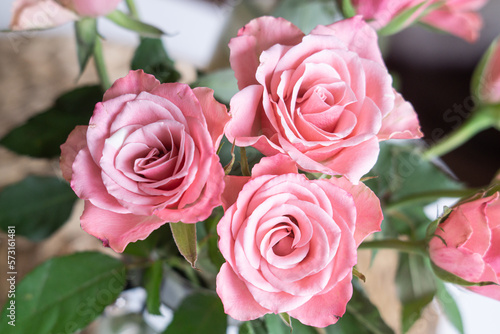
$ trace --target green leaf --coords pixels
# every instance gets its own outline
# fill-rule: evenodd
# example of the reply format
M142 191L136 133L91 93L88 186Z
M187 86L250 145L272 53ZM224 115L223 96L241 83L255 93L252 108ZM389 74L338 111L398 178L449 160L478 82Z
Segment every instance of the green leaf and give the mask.
M132 70L143 69L145 73L153 74L161 83L171 82L175 82L179 80L180 76L179 72L175 69L173 61L169 57L164 47L162 40L158 38L142 38L140 43L135 52L131 64Z
M459 308L455 301L451 295L447 290L445 285L441 281L437 280L436 282L437 288L437 292L436 296L439 303L443 311L448 319L458 331L459 333L464 334L464 331L462 319Z
M265 314L264 319L268 333L277 334L290 334L291 332L291 328L286 325L283 320L279 315L275 314Z
M398 268L396 277L396 281L399 297L402 303L402 327L403 333L407 332L411 327L420 317L423 310L433 299L436 292L436 286L434 276L427 263L425 258L419 255L407 254L400 254Z
M144 284L147 294L147 298L146 302L148 313L156 315L160 315L160 307L161 303L160 298L160 289L163 276L163 261L160 259L154 262L146 271L145 276L145 284Z
M163 31L151 25L142 22L138 20L134 19L125 13L118 10L116 10L105 16L110 20L116 24L122 27L136 32L140 34L141 36L146 37L159 38L165 34Z
M215 98L223 103L228 104L232 97L239 91L236 79L234 75L234 71L230 68L226 68L218 70L205 74L200 75L196 82L192 84L192 87L207 87L213 89Z
M328 25L344 18L343 17L335 2L330 0L313 0L309 1L295 0L284 0L279 2L277 8L273 11L272 16L284 18L291 22L301 29L303 32L308 33L318 25Z
M342 317L336 325L330 326L334 329L340 327L344 333L358 333L383 334L394 333L392 329L384 322L378 310L370 301L361 288L360 284L353 282L353 295L347 306L346 314Z
M63 334L70 334L82 329L102 313L105 307L113 302L124 288L126 275L123 263L119 260L97 252L84 252L51 259L36 268L31 272L16 286L15 297L8 300L1 315L0 328L0 333L12 333L12 327L7 323L10 303L15 302L15 334L50 334L54 333Z
M385 36L394 34L402 30L408 26L408 21L422 6L426 5L426 1L425 1L415 6L410 8L409 8L399 14L395 17L385 26L378 31L379 35ZM411 24L417 20L412 20Z
M196 225L194 224L174 223L170 223L170 225L174 239L179 251L190 264L194 269L197 256L197 246L196 229Z
M227 326L227 317L224 312L222 303L215 293L207 292L197 292L185 298L179 307L175 312L171 323L164 332L164 334L191 334L195 333L214 334L225 334Z
M97 26L97 19L88 17L86 18L82 18L75 22L75 30L77 46L77 50L78 60L80 68L80 75L84 71L87 64L90 58L94 51L95 42L98 37Z
M448 190L463 190L463 185L453 179L445 172L431 162L423 159L420 147L415 142L405 145L396 145L391 143L383 142L380 146L380 154L377 162L368 175L374 177L364 183L371 188L382 201L382 206L384 210L384 218L382 229L384 236L394 238L403 235L409 236L414 240L424 239L426 235L426 230L431 221L426 215L423 209L425 205L432 203L436 198L427 196L415 201L407 201L408 205L402 205L394 206L393 204L400 203L411 197L424 193L429 194L434 192L441 193Z
M40 241L50 236L67 221L72 211L73 206L77 198L73 191L67 183L55 177L29 176L27 178L15 184L10 185L4 188L0 193L0 228L5 231L11 226L15 226L16 234L27 238L33 241Z
M262 320L258 319L256 320L248 321L241 324L239 330L239 334L268 334L265 323ZM313 333L311 334L315 334L317 333Z
M78 125L84 125L88 124L96 103L102 100L103 92L99 86L89 86L78 88L59 97L51 108L31 118L24 124L14 129L6 135L0 140L0 144L13 151L19 154L42 158L52 158L60 155L60 145L64 143L72 130Z
M232 155L233 150L236 162L234 163L230 172L230 176L231 175L243 176L242 167L242 158L239 149L232 150L233 145L229 142L225 136L224 136L221 142L221 148L218 154L219 155L221 164L224 166L228 165L233 158ZM249 170L251 171L254 165L258 163L264 155L254 148L249 146L250 147L245 147L246 158Z

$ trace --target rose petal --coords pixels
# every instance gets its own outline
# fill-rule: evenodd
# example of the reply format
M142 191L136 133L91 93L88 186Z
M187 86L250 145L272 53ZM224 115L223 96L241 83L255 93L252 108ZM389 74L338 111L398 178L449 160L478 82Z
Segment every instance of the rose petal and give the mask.
M79 151L87 146L86 139L86 135L88 126L77 126L70 134L67 139L65 143L61 145L61 149L60 166L62 172L63 178L69 182L71 182L72 174L73 173L72 168L73 163Z
M138 240L143 240L156 229L165 224L164 221L155 216L140 216L132 214L121 214L101 209L93 205L88 201L86 201L84 211L81 217L81 225L83 230L101 240L115 251L121 253L130 242L134 242Z
M159 85L160 83L153 75L147 74L142 70L137 70L131 71L126 76L115 81L111 87L105 93L103 98L103 102L107 101L114 98L124 95L131 94L138 94L143 91L149 92Z
M203 87L198 87L192 90L199 101L207 123L207 127L213 142L213 147L218 148L224 132L224 128L231 118L227 111L227 108L222 104L216 101L213 96L214 92L211 89Z

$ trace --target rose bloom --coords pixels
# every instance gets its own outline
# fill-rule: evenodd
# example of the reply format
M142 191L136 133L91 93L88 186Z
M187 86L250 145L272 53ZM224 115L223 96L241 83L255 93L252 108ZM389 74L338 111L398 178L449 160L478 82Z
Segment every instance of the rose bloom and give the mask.
M431 259L435 265L469 282L489 282L500 283L500 191L490 196L477 199L456 206L445 220L438 227L435 234L443 239L435 237L429 242L429 250ZM500 286L496 285L474 286L469 289L483 295L500 300Z
M410 18L406 21L405 26L408 26L417 21L427 24L433 27L457 36L471 42L476 41L483 24L481 16L477 13L489 0L403 0L353 0L353 4L356 8L358 14L362 15L365 19L373 21L371 23L377 30L385 26L398 15L416 6L420 6Z
M358 16L326 26L317 26L307 37L293 24L281 18L261 17L253 20L240 30L237 37L230 41L230 61L241 90L230 100L230 111L233 117L226 129L225 135L239 146L253 146L267 156L285 152L305 171L345 176L355 183L373 167L378 157L379 141L392 138L409 139L421 137L417 116L412 107L392 87L392 79L385 66L378 46L376 32Z
M188 85L179 83L160 84L153 76L139 70L130 72L127 76L116 81L104 95L103 102L97 104L88 126L78 126L69 136L65 144L61 146L61 168L65 179L71 182L71 186L80 199L85 199L85 208L81 220L82 229L98 238L117 252L123 251L127 244L147 237L151 232L167 222L195 223L204 220L210 215L213 208L221 204L224 172L216 152L222 136L224 126L230 118L225 107L214 99L212 90L205 88L191 89Z
M113 11L122 0L52 0L16 0L12 6L13 16L10 25L12 30L40 29L58 26L78 19L78 17L96 17L106 15Z
M265 157L252 169L252 177L227 176L223 199L225 214L218 224L219 248L227 262L223 264L217 277L217 292L223 303L225 312L235 319L243 321L251 320L269 313L287 313L308 326L324 327L334 323L345 313L347 303L352 295L352 270L357 261L356 249L365 237L380 229L382 214L379 201L372 191L362 183L354 185L344 178L309 180L302 174L298 174L296 165L287 155L279 154L271 157Z

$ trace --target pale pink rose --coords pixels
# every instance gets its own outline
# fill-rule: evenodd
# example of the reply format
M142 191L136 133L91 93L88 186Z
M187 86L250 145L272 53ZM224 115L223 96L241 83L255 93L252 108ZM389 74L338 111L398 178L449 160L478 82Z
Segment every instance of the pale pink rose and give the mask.
M500 103L500 38L497 38L490 47L483 61L485 62L482 72L477 74L479 78L476 95L480 103L485 104L496 104Z
M433 27L457 36L473 43L478 37L483 24L481 16L477 13L489 0L383 0L354 0L353 3L357 10L357 13L363 16L366 20L370 20L373 27L377 29L381 29L391 22L395 17L407 10L416 6L420 6L416 12L406 21L404 27L407 27L416 21L420 21Z
M435 265L469 282L489 282L500 283L500 193L497 192L490 196L473 200L456 206L445 220L436 229L435 234L443 239L435 237L429 242L429 250L431 259ZM495 299L500 300L500 286L496 285L469 287L470 290Z
M122 0L111 0L109 1L97 0L16 0L12 6L13 15L11 20L10 27L13 30L42 29L54 27L76 20L80 17L96 17L106 15L113 11Z
M179 83L160 84L153 76L139 70L130 72L127 76L116 81L104 95L103 102L97 104L88 126L78 126L70 135L66 143L61 146L61 170L77 195L85 201L85 209L80 221L84 230L100 239L116 251L121 252L128 243L145 238L154 230L166 222L196 223L205 219L210 215L213 208L221 204L224 172L216 152L229 116L225 107L214 99L212 90L205 88L192 89L187 85Z
M355 183L373 167L378 157L380 140L391 138L409 139L422 137L417 116L410 104L404 101L392 88L392 79L385 66L378 46L376 32L358 16L326 26L317 26L307 37L295 26L282 18L262 17L253 20L240 30L237 37L230 41L230 61L241 90L231 99L230 110L233 117L225 132L229 140L239 146L253 146L267 156L285 152L297 163L302 170L333 175L344 175Z
M251 320L269 313L287 313L308 326L324 327L334 323L345 313L347 303L352 295L352 270L357 261L356 249L365 237L380 229L382 214L379 201L372 191L362 183L354 185L344 178L309 180L302 174L298 174L296 165L287 155L279 154L272 157L265 157L252 169L252 177L226 176L226 187L223 197L225 213L218 225L219 248L227 262L223 264L217 277L217 292L223 303L225 312L234 318L243 321Z

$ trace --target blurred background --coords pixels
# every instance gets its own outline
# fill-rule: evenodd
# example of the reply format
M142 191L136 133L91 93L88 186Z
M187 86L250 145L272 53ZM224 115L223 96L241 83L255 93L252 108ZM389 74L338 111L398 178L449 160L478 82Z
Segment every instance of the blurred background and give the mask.
M490 0L482 12L485 23L480 38L474 45L452 36L432 32L418 26L412 27L384 41L387 66L397 79L399 90L414 106L419 116L426 141L430 143L437 141L460 124L443 116L447 110L470 110L470 78L477 63L489 45L500 33L500 0ZM61 27L41 32L0 33L0 137L35 114L49 107L60 94L75 87L98 82L92 63L79 78L72 23ZM167 49L182 74L182 81L190 83L196 78L197 69L206 71L227 66L229 51L227 43L237 30L255 16L256 6L272 8L274 1L242 0L213 1L191 0L136 0L143 21L159 27L169 34L164 39ZM442 158L455 176L473 188L487 185L500 166L500 133L492 129L479 134L465 145ZM36 265L54 255L92 249L104 250L100 242L80 230L78 219L83 207L77 206L70 222L47 241L35 244L19 238L17 245L19 267L19 279ZM360 270L369 278L366 289L390 326L398 328L398 309L395 288L389 285L395 273L395 253L383 251L372 266L368 266L370 253L362 252ZM100 20L99 31L106 39L104 50L110 76L113 81L127 73L138 40L137 35L120 28L105 20ZM453 288L453 293L459 296L459 306L464 316L465 333L498 333L500 302ZM17 156L0 146L0 187L19 181L29 174L58 174L58 162ZM430 309L413 328L411 333L455 333L442 317ZM3 0L0 4L0 29L8 29L13 0ZM0 234L0 262L3 268L6 256L5 236ZM4 286L6 270L1 269L0 280ZM2 305L6 298L2 288L0 298Z

